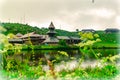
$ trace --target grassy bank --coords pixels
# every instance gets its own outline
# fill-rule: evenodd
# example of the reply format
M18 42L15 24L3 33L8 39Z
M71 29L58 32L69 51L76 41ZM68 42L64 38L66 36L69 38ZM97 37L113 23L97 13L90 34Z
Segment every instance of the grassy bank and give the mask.
M93 46L93 47L100 48L104 47L109 48L120 48L120 44L119 43L115 43L105 42L97 42L99 43L95 43Z
M35 80L74 80L72 79L77 80L115 80L116 76L119 75L120 75L120 70L119 72L120 67L113 65L106 65L102 67L97 67L97 66L94 68L93 68L89 66L88 67L83 69L84 68L76 68L73 70L63 70L59 72L56 72L55 74L56 78L53 77L53 75L51 75L49 71L47 72L42 71L42 68L40 66L34 67L35 66L31 67L30 67L26 65L25 66L24 64L23 69L20 69L16 71L9 71L7 72L3 70L1 72L3 73L4 79L5 80L32 80L30 79ZM118 80L117 78L116 80Z
M31 50L33 48L35 50L68 50L69 49L71 50L80 49L76 46L72 46L74 45L69 46L65 46L57 45L31 45L33 46L29 45L31 46L27 45L23 45L22 48L22 50Z
M57 45L32 45L32 46L30 45L22 45L22 50L31 50L32 48L33 47L35 51L36 50L69 50L67 49L71 50L75 50L76 48L76 50L80 48L79 47L75 45L69 45L65 46ZM98 42L100 43L95 43L92 48L95 49L120 49L120 44L108 43Z

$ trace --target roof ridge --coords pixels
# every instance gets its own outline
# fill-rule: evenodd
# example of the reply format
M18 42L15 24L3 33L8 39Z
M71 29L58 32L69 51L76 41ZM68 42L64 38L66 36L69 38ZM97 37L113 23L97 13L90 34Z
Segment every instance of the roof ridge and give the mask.
M51 20L51 24L50 22L49 28L55 28L55 27L52 21Z

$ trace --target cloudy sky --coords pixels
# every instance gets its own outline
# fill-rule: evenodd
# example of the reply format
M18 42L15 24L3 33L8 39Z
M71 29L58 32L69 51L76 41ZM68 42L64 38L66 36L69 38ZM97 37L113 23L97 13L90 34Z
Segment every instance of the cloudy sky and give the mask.
M57 29L62 29L71 31L75 31L77 29L81 30L82 29L87 29L92 28L96 30L101 29L99 30L103 30L107 28L119 28L120 26L120 0L95 0L94 4L93 2L92 4L92 0L0 0L0 21L3 22L12 22L27 23L30 25L34 26L43 27L48 27L51 21L53 21L54 24Z

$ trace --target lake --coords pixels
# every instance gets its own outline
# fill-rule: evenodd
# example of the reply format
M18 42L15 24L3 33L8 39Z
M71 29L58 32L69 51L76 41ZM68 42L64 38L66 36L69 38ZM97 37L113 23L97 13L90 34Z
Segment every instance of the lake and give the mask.
M16 55L12 55L15 53L11 51L7 52L11 55L8 56L8 59L13 59L13 58L17 60L18 61L24 62L28 60L29 64L32 64L33 60L37 66L37 63L38 65L39 60L43 61L43 64L46 64L46 59L48 59L52 61L53 60L57 60L54 62L58 63L62 61L67 61L75 59L78 59L82 57L82 55L80 51L78 50L65 50L69 56L68 57L62 54L61 54L56 50L34 50L36 51L28 50L26 50L24 51L19 52L14 54ZM94 50L96 54L100 54L99 58L100 57L103 57L111 55L115 55L119 53L120 53L120 49L94 49ZM86 59L94 59L94 56L92 52L90 50L89 53L85 53L86 55Z

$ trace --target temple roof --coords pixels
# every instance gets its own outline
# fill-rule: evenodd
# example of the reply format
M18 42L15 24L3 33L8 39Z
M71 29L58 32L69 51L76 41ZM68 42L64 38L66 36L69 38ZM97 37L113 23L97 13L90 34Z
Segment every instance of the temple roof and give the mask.
M56 34L58 32L54 31L48 31L47 34L49 33L53 33Z
M70 37L71 39L76 40L80 40L80 38L78 37Z
M78 37L74 37L70 36L72 37L64 36L57 36L58 39L69 40L80 40L80 38Z
M21 39L16 39L18 38L14 39L9 39L7 40L11 43L15 43L16 41L16 43L23 42L23 40Z
M41 35L34 33L36 32L32 32L27 34L26 34L21 37L21 38L32 37L41 37Z
M42 43L58 43L59 41L57 38L53 37L49 37Z
M49 26L49 29L52 28L54 29L55 28L53 22L51 22Z
M69 40L70 38L67 36L57 36L58 40L59 39Z
M24 36L20 33L17 33L16 36L19 37Z

